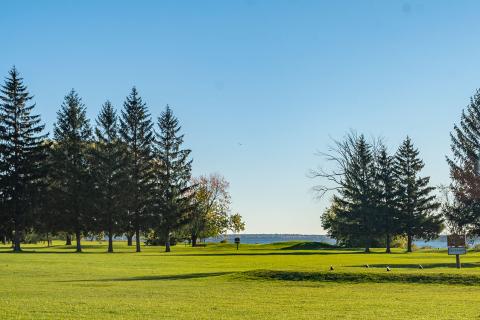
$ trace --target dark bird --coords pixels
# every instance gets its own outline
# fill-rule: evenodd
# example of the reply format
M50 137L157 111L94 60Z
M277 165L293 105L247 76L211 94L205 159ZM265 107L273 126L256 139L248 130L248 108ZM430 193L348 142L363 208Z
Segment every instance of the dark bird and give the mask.
M367 264L366 263L365 268L369 268L369 265Z
M391 271L390 267L388 266L387 265L386 271L389 272Z
M329 270L332 271L334 270L334 267L332 266L330 266Z

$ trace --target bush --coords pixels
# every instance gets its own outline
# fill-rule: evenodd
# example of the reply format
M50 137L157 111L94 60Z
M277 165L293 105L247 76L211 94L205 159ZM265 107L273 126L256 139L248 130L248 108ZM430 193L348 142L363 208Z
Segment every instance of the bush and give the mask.
M33 232L29 232L25 234L23 238L23 242L27 244L35 244L43 240L43 238L40 234Z
M425 245L425 246L420 247L420 249L424 250L428 250L435 249L433 247L429 245Z
M224 239L220 241L221 244L225 244L229 242L228 241L227 239Z
M146 246L164 246L165 244L165 239L161 238L158 233L154 231L150 231L146 236L146 238L144 242ZM175 245L176 245L179 240L175 237L172 236L170 239L170 245L174 246Z
M391 247L393 248L397 248L406 249L407 245L407 238L404 236L395 236L392 241L391 243Z

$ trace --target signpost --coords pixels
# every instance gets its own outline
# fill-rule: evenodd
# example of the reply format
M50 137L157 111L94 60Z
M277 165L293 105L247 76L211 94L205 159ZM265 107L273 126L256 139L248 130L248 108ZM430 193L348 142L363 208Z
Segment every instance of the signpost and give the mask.
M237 251L239 249L240 239L241 238L237 237L233 240L235 240L235 245L236 243Z
M453 234L447 236L448 254L449 255L455 255L456 257L456 266L458 269L461 268L460 259L460 255L465 255L466 253L466 236L464 235Z

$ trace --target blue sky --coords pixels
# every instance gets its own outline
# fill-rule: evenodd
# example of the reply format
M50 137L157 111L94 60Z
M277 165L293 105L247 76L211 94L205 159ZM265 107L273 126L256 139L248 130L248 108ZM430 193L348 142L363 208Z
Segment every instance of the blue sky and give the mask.
M445 157L449 152L449 133L480 82L479 2L471 1L254 1L5 1L0 3L0 75L6 75L12 65L16 65L35 97L37 108L50 132L65 94L74 87L82 97L93 120L104 100L110 99L118 109L132 86L136 86L156 119L168 102L181 122L187 145L193 150L195 175L219 172L231 182L232 208L244 216L249 233L323 233L319 218L329 199L315 200L310 188L318 182L307 178L308 171L325 162L314 154L318 150L326 150L332 138L340 138L351 129L373 136L383 136L393 152L408 133L419 148L426 163L424 174L432 176L432 184L448 183L449 177Z

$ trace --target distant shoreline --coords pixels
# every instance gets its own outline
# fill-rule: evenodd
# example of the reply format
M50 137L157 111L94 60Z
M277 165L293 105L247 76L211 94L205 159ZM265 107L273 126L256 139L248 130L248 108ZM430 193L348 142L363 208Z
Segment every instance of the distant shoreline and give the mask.
M279 242L294 241L300 241L323 242L330 244L336 244L335 240L326 235L306 234L283 234L279 233L271 234L242 234L238 235L241 238L241 243L248 244L267 244ZM427 241L420 239L414 241L414 244L420 247L428 246L434 248L446 248L447 246L446 235L442 235L438 238L433 240ZM225 234L221 236L212 238L207 238L205 242L219 242L225 238ZM227 234L226 237L229 242L234 242L234 239L237 235L233 234ZM474 242L469 244L475 244L480 243L480 239L476 238Z

